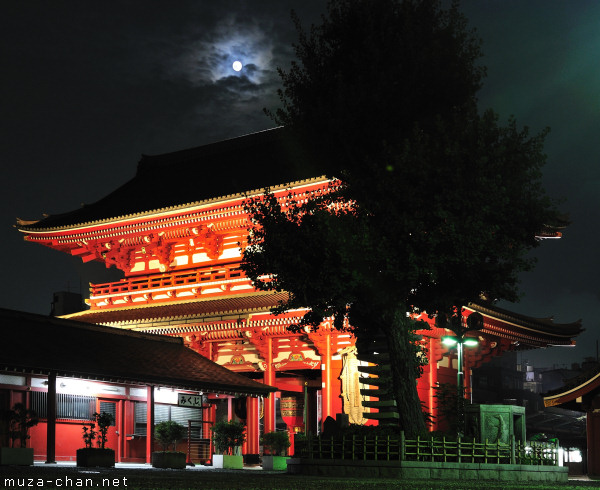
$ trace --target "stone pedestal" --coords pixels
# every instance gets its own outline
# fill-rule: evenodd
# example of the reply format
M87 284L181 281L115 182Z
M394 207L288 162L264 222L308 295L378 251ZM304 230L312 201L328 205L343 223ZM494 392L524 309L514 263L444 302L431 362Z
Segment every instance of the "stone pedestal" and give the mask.
M526 439L525 408L520 406L510 405L490 405L482 404L480 405L473 405L465 407L466 431L465 435L474 437L476 440L481 442L486 440L491 443L499 442L509 444L513 434L517 442L524 442Z

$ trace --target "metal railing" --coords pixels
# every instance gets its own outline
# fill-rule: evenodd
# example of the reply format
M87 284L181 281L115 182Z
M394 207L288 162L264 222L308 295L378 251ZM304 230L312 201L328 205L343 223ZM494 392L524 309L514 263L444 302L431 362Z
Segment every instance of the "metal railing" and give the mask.
M520 464L558 466L558 444L539 442L518 442L513 436L509 444L498 442L478 442L466 441L459 438L455 440L443 438L439 439L426 438L406 439L402 433L398 436L348 436L325 438L310 435L295 441L295 456L300 457L318 459L337 459L387 461L413 461L506 464Z

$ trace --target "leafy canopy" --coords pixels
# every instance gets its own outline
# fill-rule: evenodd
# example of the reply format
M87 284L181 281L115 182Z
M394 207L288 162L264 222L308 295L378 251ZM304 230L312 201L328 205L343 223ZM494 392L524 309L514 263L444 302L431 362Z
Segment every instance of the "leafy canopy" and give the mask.
M534 265L528 252L538 244L534 236L556 218L556 209L541 185L545 131L535 136L518 127L513 117L504 126L492 110L478 111L477 98L486 70L478 64L482 44L454 2L445 10L439 1L395 0L331 0L320 24L305 32L295 16L299 39L295 46L296 58L289 71L279 70L284 87L279 92L281 107L266 113L293 132L327 175L337 180L328 191L299 202L293 194L280 203L270 192L245 204L253 222L242 266L259 289L289 291L289 300L275 311L310 307L300 325L318 326L325 317L334 316L337 329L350 324L359 339L381 329L389 344L395 397L404 429L425 427L416 421L421 409L414 382L421 368L413 333L419 326L406 319L406 311L426 311L446 319L484 291L490 299L518 299L518 274Z
M270 113L276 122L293 128L330 176L338 177L342 184L304 204L294 204L292 195L282 210L272 197L247 203L255 225L245 257L246 272L264 288L290 291L289 307L312 307L304 323L317 324L323 316L335 315L338 320L361 301L377 306L400 303L419 310L444 311L478 297L483 290L493 299L518 300L518 273L534 266L528 251L537 245L536 234L555 217L555 210L541 184L541 169L545 161L543 146L546 131L532 137L527 128L519 129L513 118L503 127L493 110L478 113L476 95L486 71L476 63L481 54L480 42L454 3L446 10L437 2L382 0L334 0L328 3L328 15L307 34L295 18L300 40L295 47L298 60L287 73L282 69L281 107ZM263 283L257 278L266 272L276 273L276 279Z

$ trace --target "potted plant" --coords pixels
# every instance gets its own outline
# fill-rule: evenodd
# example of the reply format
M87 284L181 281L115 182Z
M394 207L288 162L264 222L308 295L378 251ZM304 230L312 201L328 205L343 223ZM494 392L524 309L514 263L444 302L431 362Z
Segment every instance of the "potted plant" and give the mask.
M33 448L27 448L27 440L30 438L29 433L29 429L38 424L39 420L35 411L27 408L23 403L16 403L11 410L7 410L4 414L4 418L8 419L8 433L12 447L4 447L0 448L0 465L33 465L34 454L33 453ZM17 448L16 441L20 441Z
M182 425L174 421L163 421L155 426L154 433L155 440L159 442L163 448L163 452L152 452L152 467L163 468L184 469L186 465L186 453L177 451L177 444L186 434L186 428ZM169 451L169 446L172 446L172 451Z
M289 437L288 430L265 433L261 439L263 446L262 468L266 470L287 470L287 462L286 451L291 445Z
M243 457L241 453L241 447L246 438L245 429L245 425L241 422L232 420L228 422L224 421L218 422L211 427L213 444L214 444L216 454L213 455L213 466L217 468L243 469Z
M83 426L83 436L85 447L76 451L77 467L114 467L115 463L115 454L114 450L106 447L108 429L114 421L113 415L106 412L99 413L95 412L93 415L95 422ZM94 440L96 440L96 447L93 447ZM98 427L97 431L94 429Z

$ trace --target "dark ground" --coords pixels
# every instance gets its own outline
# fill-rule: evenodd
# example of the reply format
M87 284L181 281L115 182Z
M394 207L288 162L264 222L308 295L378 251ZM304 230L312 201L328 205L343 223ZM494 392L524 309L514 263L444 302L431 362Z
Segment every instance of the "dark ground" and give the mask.
M86 469L61 465L51 466L37 465L33 467L0 467L0 488L39 488L52 489L79 488L176 489L255 489L342 489L350 488L387 489L513 489L584 488L600 488L600 481L572 480L565 484L536 484L483 481L467 482L463 481L372 479L365 479L330 477L309 477L290 475L283 472L265 471L261 469L229 470L220 470L204 467L191 468L184 470L164 470L148 468L136 468Z

